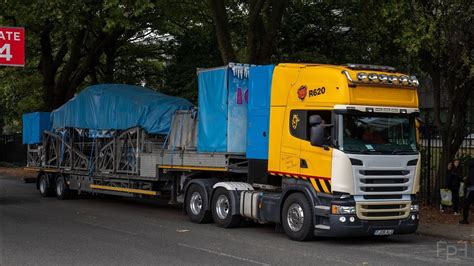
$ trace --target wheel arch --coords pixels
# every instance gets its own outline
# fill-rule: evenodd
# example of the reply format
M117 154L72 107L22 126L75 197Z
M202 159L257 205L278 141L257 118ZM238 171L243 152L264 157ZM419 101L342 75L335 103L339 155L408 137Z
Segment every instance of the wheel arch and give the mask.
M37 175L36 182L36 188L39 189L39 185L40 179L44 174L47 178L47 181L48 187L52 187L52 185L54 185L56 175L53 173L48 173L44 171L39 171Z
M302 193L306 198L310 204L312 208L313 212L312 218L313 220L315 219L314 210L314 206L321 204L319 198L316 194L310 185L305 185L305 183L301 183L294 186L290 186L285 188L282 193L282 196L279 203L280 216L279 218L281 224L283 213L283 207L284 203L288 197L292 194L297 193Z
M187 192L190 186L195 184L202 187L204 191L207 203L206 205L206 209L204 210L208 211L211 209L210 204L212 195L213 185L218 182L218 181L212 178L199 178L195 179L191 179L187 182L186 183L183 189L184 197L184 201L186 204L187 200ZM184 206L183 211L185 215L187 214L186 207L185 208Z
M220 188L226 189L228 191L231 198L232 208L232 215L240 215L240 192L246 190L254 190L252 186L250 184L243 182L219 182L215 184L214 183L213 187L210 200L212 203L212 197L213 197L216 190Z

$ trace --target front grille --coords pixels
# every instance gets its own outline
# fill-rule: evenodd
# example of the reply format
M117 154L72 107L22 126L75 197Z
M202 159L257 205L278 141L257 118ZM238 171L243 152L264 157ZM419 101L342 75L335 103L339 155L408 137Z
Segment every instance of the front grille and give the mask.
M393 175L396 176L405 175L409 174L409 171L407 170L360 170L359 172L361 175L374 176L376 175L381 176Z
M376 195L383 196L392 194L405 194L410 193L410 182L413 174L408 170L358 170L354 171L356 175L358 192L362 195ZM376 197L373 199L382 199L382 197Z
M366 200L383 199L402 199L403 196L401 195L365 195L362 197Z
M389 209L398 209L406 207L405 205L401 204L386 204L382 205L367 205L364 207L368 210L372 210Z
M404 183L408 181L408 179L406 178L394 178L390 179L382 178L384 179L372 178L361 178L360 181L365 184L395 184Z
M409 216L411 201L399 201L397 202L356 202L356 213L359 219L366 220L386 220L403 219Z
M391 187L361 187L361 190L367 192L394 192L399 191L401 192L407 190L408 187L406 186L395 186Z

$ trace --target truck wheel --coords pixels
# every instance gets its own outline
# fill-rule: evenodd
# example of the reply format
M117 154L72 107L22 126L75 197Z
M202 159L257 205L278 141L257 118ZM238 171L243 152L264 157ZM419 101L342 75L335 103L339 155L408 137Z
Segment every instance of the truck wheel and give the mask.
M52 193L50 185L49 187L48 176L45 174L41 174L39 177L38 185L38 189L42 197L47 197L52 196Z
M228 190L224 188L218 188L215 192L213 196L212 205L212 215L215 222L219 227L228 228L235 227L240 224L242 217L239 215L232 215L232 204L230 195Z
M64 177L60 175L61 176L58 176L55 183L56 191L56 196L57 198L62 200L67 199L70 197L71 193L70 189L67 186Z
M310 240L314 237L313 226L313 219L312 214L311 207L307 199L304 194L300 193L294 193L289 196L285 201L283 207L282 218L282 222L283 228L288 237L293 240L301 241Z
M189 218L192 222L197 223L207 223L211 221L211 215L207 207L208 201L203 187L197 184L193 184L187 189L186 198L186 211Z

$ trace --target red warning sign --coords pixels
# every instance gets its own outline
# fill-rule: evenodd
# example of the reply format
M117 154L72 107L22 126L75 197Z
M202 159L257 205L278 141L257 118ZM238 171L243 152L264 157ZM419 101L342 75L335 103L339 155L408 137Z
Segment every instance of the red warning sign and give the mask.
M0 65L11 66L18 66L23 67L25 64L25 32L24 28L16 27L0 27Z

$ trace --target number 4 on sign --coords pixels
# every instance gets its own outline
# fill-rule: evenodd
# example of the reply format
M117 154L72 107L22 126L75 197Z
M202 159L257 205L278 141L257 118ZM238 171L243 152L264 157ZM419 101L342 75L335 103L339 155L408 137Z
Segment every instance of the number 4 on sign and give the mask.
M10 44L5 44L1 47L0 48L0 58L4 58L6 61L10 61L11 60L13 56L11 55L10 48Z

